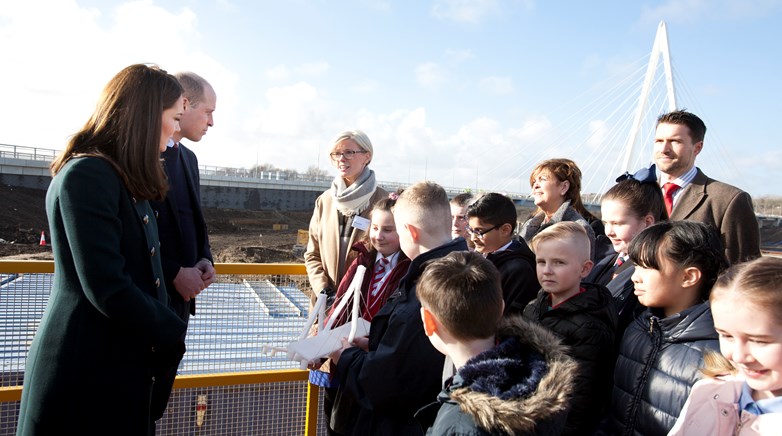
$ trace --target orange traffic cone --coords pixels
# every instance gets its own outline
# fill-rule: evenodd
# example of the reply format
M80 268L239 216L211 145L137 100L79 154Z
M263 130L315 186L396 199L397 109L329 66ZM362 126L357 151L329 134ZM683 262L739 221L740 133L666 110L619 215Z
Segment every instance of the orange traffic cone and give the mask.
M43 231L42 231L39 245L42 246L46 246L45 232Z

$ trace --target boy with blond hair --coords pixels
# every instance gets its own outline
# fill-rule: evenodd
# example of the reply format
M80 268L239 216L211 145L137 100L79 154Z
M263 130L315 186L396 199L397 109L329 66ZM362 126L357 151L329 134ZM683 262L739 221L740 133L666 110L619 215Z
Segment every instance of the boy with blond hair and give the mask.
M451 252L468 250L463 238L452 239L450 232L451 217L447 194L441 186L431 182L420 182L405 190L400 196L393 210L395 223L402 250L412 261L407 274L385 304L372 320L369 337L356 339L353 346L343 341L344 347L330 356L336 364L336 375L341 380L343 390L349 391L360 405L353 435L410 435L423 434L419 425L414 418L414 413L437 396L444 359L425 337L420 319L420 304L416 294L416 285L428 261L442 257Z
M558 338L544 329L526 321L521 316L511 316L502 321L504 305L497 269L478 253L454 252L429 264L419 280L418 290L424 331L435 348L452 359L457 369L456 375L445 382L443 390L436 402L421 410L416 417L423 422L436 411L434 422L427 434L438 435L467 434L559 434L564 425L576 364L566 353Z
M610 397L613 366L616 358L615 339L618 318L611 294L604 286L581 282L589 273L593 265L590 253L590 240L583 226L575 222L560 222L543 230L532 239L531 245L536 257L537 276L542 288L535 299L524 310L525 317L538 323L560 337L579 366L564 434L591 434L605 412Z

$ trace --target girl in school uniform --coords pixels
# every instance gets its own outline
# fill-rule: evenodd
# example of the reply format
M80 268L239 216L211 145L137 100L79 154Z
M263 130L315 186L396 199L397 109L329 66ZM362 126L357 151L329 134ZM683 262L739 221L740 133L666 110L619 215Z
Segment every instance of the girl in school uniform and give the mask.
M715 328L719 336L721 354L715 353L706 355L704 373L709 377L695 384L678 420L669 435L767 435L778 434L782 428L782 288L778 285L782 280L782 258L763 257L750 262L736 265L720 277L714 287L710 299Z
M644 309L638 303L638 298L633 294L634 286L631 278L636 267L629 257L629 245L633 238L649 226L668 219L662 194L657 183L655 172L656 168L653 163L650 167L641 169L634 174L627 173L617 178L617 183L601 199L601 215L606 235L598 238L606 238L611 244L613 253L601 259L596 260L596 265L584 281L606 286L613 296L619 317L619 324L616 337L620 340L628 324Z

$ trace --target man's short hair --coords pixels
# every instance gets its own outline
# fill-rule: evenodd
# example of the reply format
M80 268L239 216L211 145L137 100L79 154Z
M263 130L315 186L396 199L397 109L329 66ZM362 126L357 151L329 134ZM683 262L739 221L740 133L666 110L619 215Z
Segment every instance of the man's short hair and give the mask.
M673 124L684 125L689 128L690 135L694 143L700 142L704 140L706 131L705 123L697 116L683 109L667 113L664 114L658 117L657 124Z
M451 222L451 215L448 197L444 189L434 182L424 181L415 184L408 188L400 195L394 208L395 211L400 210L410 223L418 227L424 232L430 235L446 234L450 236Z
M200 76L192 72L179 72L174 75L179 81L184 91L184 97L187 98L189 105L194 108L204 99L204 92L206 88L211 86L207 81Z
M470 218L474 217L493 226L500 226L506 224L511 224L511 232L515 230L517 219L517 213L516 208L512 200L507 196L497 193L486 193L468 207L467 212L467 217Z
M581 260L590 260L591 256L591 247L589 238L584 226L576 222L570 221L565 221L554 224L544 229L534 236L530 244L533 252L537 252L537 247L542 243L553 240L564 241L568 241L576 247L580 256Z
M450 204L460 207L466 207L473 198L473 194L469 192L465 192L459 194L455 196L450 200Z
M503 312L503 300L499 274L495 266L480 254L473 252L452 252L444 257L428 262L416 286L416 293L423 307L429 310L457 340L471 340L488 338L494 335Z

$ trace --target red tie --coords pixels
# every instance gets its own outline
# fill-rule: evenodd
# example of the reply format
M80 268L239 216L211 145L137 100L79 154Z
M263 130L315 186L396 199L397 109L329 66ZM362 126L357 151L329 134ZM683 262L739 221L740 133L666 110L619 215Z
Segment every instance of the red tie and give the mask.
M373 276L370 288L371 290L370 296L374 296L376 295L381 281L385 275L386 266L390 263L388 258L383 257L376 262Z
M669 216L671 215L672 208L673 204L673 196L676 191L681 187L674 183L670 182L663 185L664 202Z
M624 260L622 256L620 256L616 259L614 267L617 268L621 266L624 262Z

